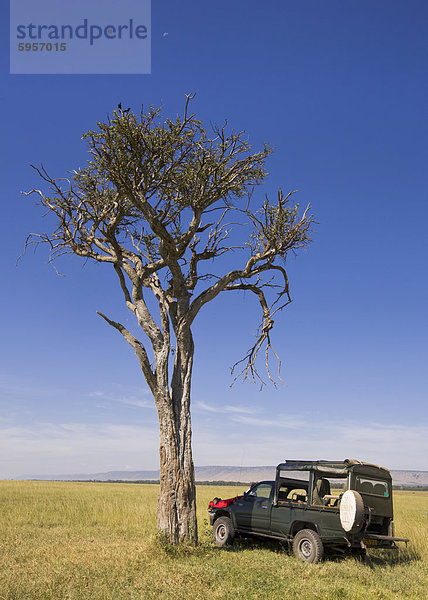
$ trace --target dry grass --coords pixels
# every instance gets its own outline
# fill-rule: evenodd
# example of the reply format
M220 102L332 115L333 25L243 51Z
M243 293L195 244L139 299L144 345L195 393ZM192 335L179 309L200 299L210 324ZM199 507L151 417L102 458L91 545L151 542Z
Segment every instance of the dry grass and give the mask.
M212 547L206 509L209 500L216 496L230 497L242 488L198 487L199 524L201 544L196 548L187 547L171 548L162 544L155 534L155 523L157 485L26 482L0 482L0 600L7 600L127 600L152 599L201 600L242 598L249 599L282 599L290 594L310 600L319 599L423 599L427 597L428 535L427 528L428 492L395 492L396 534L411 539L409 547L394 553L390 551L370 551L367 564L360 564L351 558L331 560L315 565L307 565L295 560L286 547L278 544L239 540L229 549L223 550Z

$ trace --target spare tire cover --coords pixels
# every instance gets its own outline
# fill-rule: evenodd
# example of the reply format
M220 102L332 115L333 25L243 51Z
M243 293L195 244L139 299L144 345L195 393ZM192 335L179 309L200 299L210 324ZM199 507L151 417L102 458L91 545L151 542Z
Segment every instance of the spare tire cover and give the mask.
M353 490L347 490L343 495L340 502L340 518L341 524L344 530L349 533L355 533L359 531L363 525L364 519L364 503L360 494Z

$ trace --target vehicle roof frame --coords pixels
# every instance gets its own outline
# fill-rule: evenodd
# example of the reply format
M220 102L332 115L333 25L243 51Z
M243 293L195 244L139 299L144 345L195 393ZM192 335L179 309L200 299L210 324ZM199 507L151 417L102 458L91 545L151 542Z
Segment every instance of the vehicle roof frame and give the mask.
M390 477L389 471L383 467L373 464L350 459L346 459L342 461L334 461L318 460L314 461L294 460L287 460L277 466L277 476L283 471L299 471L317 473L332 477L345 478L355 469L360 472L366 468L370 471L377 470L381 472L384 476Z

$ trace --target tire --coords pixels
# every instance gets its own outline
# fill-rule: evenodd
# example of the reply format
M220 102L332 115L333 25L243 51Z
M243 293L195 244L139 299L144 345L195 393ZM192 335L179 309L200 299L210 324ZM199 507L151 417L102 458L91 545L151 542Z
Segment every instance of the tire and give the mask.
M323 544L319 535L314 531L310 529L302 529L294 537L292 546L295 557L305 562L312 563L318 563L323 558L324 552Z
M343 528L347 533L353 534L359 532L363 526L365 513L364 506L364 502L361 495L354 490L347 490L343 495L340 501L340 521Z
M230 518L226 517L220 517L214 522L213 527L213 532L214 542L216 546L222 547L232 543L235 533L233 525Z

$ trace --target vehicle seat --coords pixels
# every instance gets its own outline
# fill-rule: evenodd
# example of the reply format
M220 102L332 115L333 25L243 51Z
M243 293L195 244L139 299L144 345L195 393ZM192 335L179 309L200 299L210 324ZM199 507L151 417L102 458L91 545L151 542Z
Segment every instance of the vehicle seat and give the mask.
M362 483L360 487L360 491L363 493L374 493L373 490L373 486L371 482L367 481L366 481Z
M313 488L312 504L319 505L327 505L330 501L329 499L325 500L323 496L330 495L330 485L329 481L325 478L319 478L316 482L314 489Z
M381 496L384 496L385 492L385 486L381 484L375 484L373 487L373 494Z
M281 501L286 501L287 499L288 490L286 489L284 490L280 490L278 493L278 500Z

